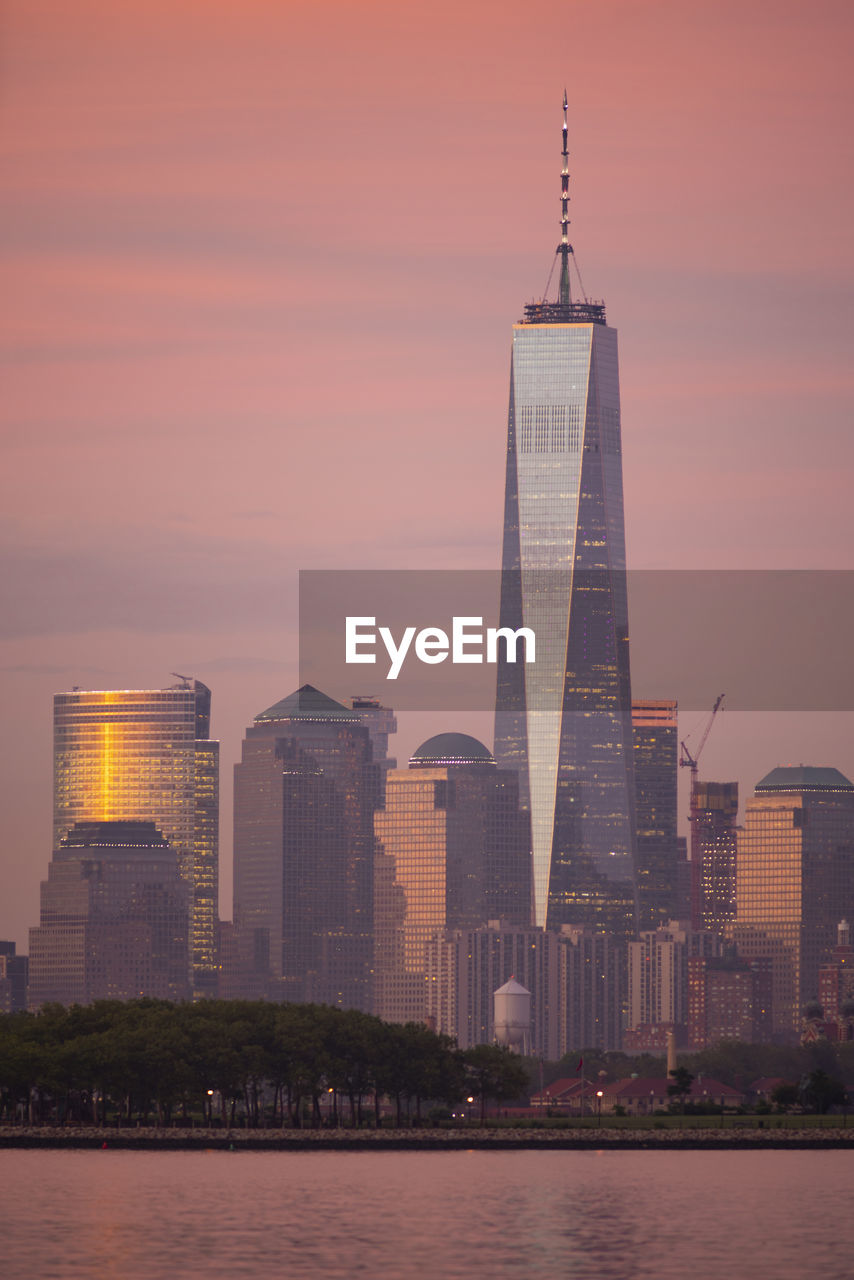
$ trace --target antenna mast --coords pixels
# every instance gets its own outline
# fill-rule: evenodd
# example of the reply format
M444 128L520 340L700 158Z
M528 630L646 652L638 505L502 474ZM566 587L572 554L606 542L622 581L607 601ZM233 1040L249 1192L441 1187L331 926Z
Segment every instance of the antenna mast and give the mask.
M559 290L559 302L564 305L572 302L569 267L569 257L574 251L568 239L568 229L569 225L568 208L569 199L568 134L567 114L568 106L567 94L565 89L563 103L562 150L561 189L561 240L557 252L561 258L561 264Z

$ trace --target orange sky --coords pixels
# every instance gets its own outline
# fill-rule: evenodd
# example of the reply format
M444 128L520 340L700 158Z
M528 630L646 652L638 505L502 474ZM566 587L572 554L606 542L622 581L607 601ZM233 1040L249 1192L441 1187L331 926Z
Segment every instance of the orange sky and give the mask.
M620 331L627 533L630 562L638 566L851 567L852 92L848 3L692 2L370 3L7 0L2 17L4 444L2 515L8 597L3 612L5 830L0 935L25 940L50 852L50 694L71 685L160 686L174 669L196 673L214 688L214 731L223 739L225 799L244 724L295 683L295 575L300 566L494 567L498 564L510 327L526 301L543 291L558 233L559 107L564 84L570 96L573 239L586 286ZM706 768L752 782L781 758L824 760L854 774L849 718L780 717L771 729L730 716L709 740ZM403 727L401 753L409 754L423 726ZM230 865L224 865L224 914L229 915Z

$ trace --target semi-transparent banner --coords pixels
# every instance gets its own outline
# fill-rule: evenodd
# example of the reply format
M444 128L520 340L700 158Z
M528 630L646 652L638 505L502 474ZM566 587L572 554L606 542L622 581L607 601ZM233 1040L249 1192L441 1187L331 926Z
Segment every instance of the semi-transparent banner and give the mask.
M596 571L516 573L460 570L309 570L300 572L300 680L343 700L355 694L371 695L400 710L493 710L500 665L514 663L524 670L524 684L541 690L564 680L565 654L582 655L589 667L576 679L600 681L612 708L611 667L623 664L628 634L632 698L677 699L682 709L706 709L724 692L730 711L845 711L854 709L854 573L847 571L635 570L622 578Z

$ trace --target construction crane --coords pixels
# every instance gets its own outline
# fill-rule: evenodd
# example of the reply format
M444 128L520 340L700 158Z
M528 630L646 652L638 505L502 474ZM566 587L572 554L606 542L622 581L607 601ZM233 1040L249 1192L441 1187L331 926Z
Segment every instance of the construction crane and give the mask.
M707 722L695 755L690 752L684 740L680 742L681 751L679 763L680 767L689 767L691 771L692 788L697 779L698 761L708 738L716 715L724 700L726 694L722 694L716 699L709 718Z
M680 767L688 767L691 771L691 781L689 819L691 839L691 861L695 861L698 855L698 820L699 816L698 805L698 762L708 738L716 716L723 703L725 695L721 693L715 702L695 754L691 753L684 740L680 742L681 752L679 762Z

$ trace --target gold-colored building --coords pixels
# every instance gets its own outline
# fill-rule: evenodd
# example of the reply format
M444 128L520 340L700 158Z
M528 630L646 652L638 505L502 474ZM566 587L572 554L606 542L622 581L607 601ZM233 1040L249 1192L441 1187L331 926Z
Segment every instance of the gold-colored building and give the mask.
M421 1021L426 1015L426 946L433 937L446 929L473 929L499 917L516 925L529 925L531 908L531 862L527 823L519 809L516 773L497 769L491 753L476 738L451 732L431 738L417 750L407 770L392 770L387 773L385 807L375 814L375 833L380 846L375 873L375 1012L391 1021Z
M736 919L730 930L741 957L746 960L771 959L771 1014L774 1034L791 1034L800 1031L802 1007L819 996L819 969L836 942L836 923L854 909L854 785L835 768L777 767L757 784L754 796L747 802L744 828L738 832L736 872Z
M177 686L160 690L75 690L54 695L54 846L56 850L77 822L152 821L177 853L181 874L190 889L189 965L195 997L216 995L217 974L216 934L218 895L219 743L210 740L210 691L202 682L182 678Z

